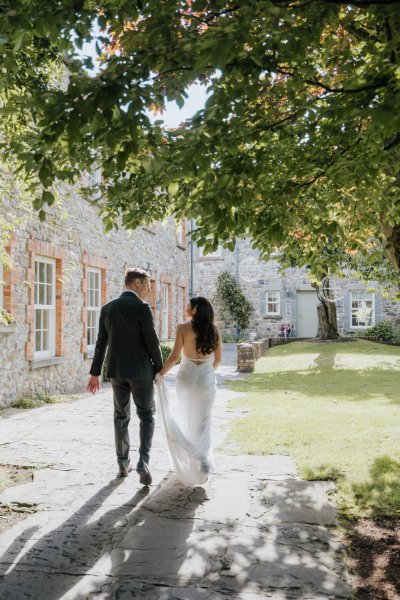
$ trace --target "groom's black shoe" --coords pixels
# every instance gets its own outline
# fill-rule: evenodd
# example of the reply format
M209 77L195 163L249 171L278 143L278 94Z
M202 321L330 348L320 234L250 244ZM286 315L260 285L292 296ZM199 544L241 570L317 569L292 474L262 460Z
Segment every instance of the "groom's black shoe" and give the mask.
M136 470L139 475L139 479L141 484L145 486L149 486L152 482L152 478L148 465L145 461L141 460L140 460L137 465L137 466Z
M132 467L119 467L119 470L118 477L124 478L128 476L129 472L133 471L132 470Z

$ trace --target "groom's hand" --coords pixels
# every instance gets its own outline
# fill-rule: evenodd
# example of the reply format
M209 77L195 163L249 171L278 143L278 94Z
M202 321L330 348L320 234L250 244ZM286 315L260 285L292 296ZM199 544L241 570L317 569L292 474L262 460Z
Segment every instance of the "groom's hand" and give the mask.
M98 391L100 387L100 383L99 376L95 376L91 375L87 386L87 390L94 394Z

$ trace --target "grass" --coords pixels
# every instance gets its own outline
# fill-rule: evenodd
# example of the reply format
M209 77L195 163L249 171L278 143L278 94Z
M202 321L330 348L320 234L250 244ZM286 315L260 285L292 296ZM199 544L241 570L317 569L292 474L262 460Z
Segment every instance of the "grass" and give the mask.
M231 383L232 389L247 393L245 397L233 401L232 407L245 407L250 413L232 424L227 438L228 448L235 452L261 455L274 454L289 454L294 458L301 476L307 479L331 479L337 482L336 496L339 510L343 515L351 517L378 515L400 516L400 348L359 340L345 343L296 342L273 348L257 362L255 373L251 377Z
M28 394L21 397L13 404L14 408L28 409L35 408L42 406L46 404L53 404L58 403L64 401L60 395L53 395L46 393L38 393L36 394Z

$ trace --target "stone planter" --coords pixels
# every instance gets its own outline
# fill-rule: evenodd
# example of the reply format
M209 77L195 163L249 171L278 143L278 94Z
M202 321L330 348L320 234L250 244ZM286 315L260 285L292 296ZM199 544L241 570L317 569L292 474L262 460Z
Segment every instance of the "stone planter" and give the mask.
M8 325L0 324L0 334L10 334L15 332L16 330L16 323L14 322L15 323L11 323Z
M253 372L255 365L255 349L253 343L243 343L237 345L237 367L239 372Z

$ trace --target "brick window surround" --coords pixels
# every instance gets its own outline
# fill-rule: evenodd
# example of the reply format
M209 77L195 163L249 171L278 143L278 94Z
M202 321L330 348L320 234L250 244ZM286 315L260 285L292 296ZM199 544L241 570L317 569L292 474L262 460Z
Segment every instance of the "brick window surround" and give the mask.
M64 335L64 327L66 316L66 308L64 300L64 288L65 284L63 277L64 264L68 256L68 250L54 246L50 243L39 240L31 236L28 240L29 265L27 269L26 280L28 283L28 303L26 309L27 322L29 327L28 336L28 340L26 343L26 357L28 361L35 361L34 350L35 343L34 339L35 321L34 297L35 285L35 258L40 256L48 258L54 259L56 268L55 277L56 281L55 290L55 357L62 357L66 355L66 347Z
M14 233L6 245L5 250L12 263L11 269L3 266L2 280L4 283L2 286L2 307L16 319L18 309L18 305L15 300L15 294L14 296L15 287L19 281L18 270L14 265L13 249L17 239Z
M151 279L150 280L150 284L151 284L149 296L148 295L147 301L150 305L154 320L155 320L156 316L157 302L157 280L156 273L152 273Z
M83 273L81 285L81 289L83 296L83 305L81 313L82 330L81 347L81 353L88 353L87 336L88 312L88 277L89 269L93 268L101 270L101 305L103 305L107 302L108 294L107 273L109 268L109 264L108 260L100 256L92 255L85 251L82 258L83 268Z
M181 219L179 228L177 228L177 245L182 248L187 248L188 242L187 235L186 237L187 231L187 220L185 219Z
M166 284L168 287L168 334L167 338L171 340L173 328L173 318L172 285L173 281L171 277L166 275L161 274L159 279L160 287L160 292L162 288L162 284ZM160 313L160 317L159 334L161 340L162 334L162 319ZM160 298L161 301L161 295Z
M177 322L179 323L186 320L186 306L188 302L187 293L186 281L182 279L178 279L176 283L176 306ZM179 311L179 295L181 289L182 291L182 312Z

